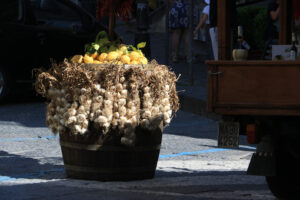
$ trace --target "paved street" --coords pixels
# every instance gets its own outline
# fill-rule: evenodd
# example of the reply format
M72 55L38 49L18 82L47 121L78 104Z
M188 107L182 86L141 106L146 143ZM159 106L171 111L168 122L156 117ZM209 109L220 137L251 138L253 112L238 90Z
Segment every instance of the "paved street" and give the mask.
M55 199L63 200L90 199L152 199L223 199L274 199L267 187L264 178L244 175L254 148L246 145L244 136L240 138L240 147L236 149L220 149L216 147L217 129L217 122L195 114L179 111L169 127L165 128L161 151L155 178L150 180L123 182L104 182L66 179L58 138L52 135L45 125L45 104L40 102L29 102L21 104L16 103L1 105L0 110L0 200Z

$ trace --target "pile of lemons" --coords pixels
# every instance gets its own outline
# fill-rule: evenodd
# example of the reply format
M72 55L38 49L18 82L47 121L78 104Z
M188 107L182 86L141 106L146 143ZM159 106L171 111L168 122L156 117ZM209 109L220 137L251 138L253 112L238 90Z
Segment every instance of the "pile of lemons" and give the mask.
M86 53L82 58L81 62L89 64L98 64L109 63L124 64L128 64L132 65L137 64L148 64L148 60L147 59L144 55L141 50L138 50L128 51L128 46L121 44L118 49L113 51L107 52L109 53L104 52L99 55L98 52L91 54Z
M76 55L72 57L71 61L76 63L99 64L113 63L116 64L127 64L131 65L142 64L148 64L148 60L140 49L146 46L146 42L139 43L136 48L135 46L122 44L117 41L110 41L108 37L106 32L100 31L97 36L95 42L88 44L86 44L84 56L80 55Z

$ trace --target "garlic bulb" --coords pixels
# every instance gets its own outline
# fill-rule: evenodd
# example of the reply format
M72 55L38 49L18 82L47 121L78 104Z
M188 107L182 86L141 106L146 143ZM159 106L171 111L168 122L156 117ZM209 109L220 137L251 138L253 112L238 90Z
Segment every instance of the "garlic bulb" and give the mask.
M162 93L162 98L160 107L159 107L163 117L164 126L168 125L170 123L172 116L172 112L171 108L169 92L170 88L171 87L167 84L166 84Z
M91 108L92 103L91 96L91 89L89 88L78 88L77 87L76 92L78 96L77 98L77 102L72 104L70 109L68 109L68 119L65 120L65 125L70 128L73 132L75 134L83 134L87 131L89 123L89 116Z
M178 108L178 99L175 86L176 78L175 74L169 71L168 67L154 63L147 65L140 66L124 65L116 65L112 63L108 66L88 66L84 64L72 65L68 63L62 67L56 67L47 74L42 77L39 84L44 87L39 88L51 101L47 107L47 114L46 123L53 133L59 132L63 134L67 131L73 134L87 134L94 131L98 134L113 134L117 132L121 135L121 144L129 146L134 146L136 142L136 128L139 126L146 129L153 130L159 127L163 123L164 127L169 124L173 114Z
M143 98L143 107L141 115L142 121L141 119L141 123L142 127L146 128L150 128L150 122L152 115L151 108L153 104L153 100L151 96L151 88L147 86L143 88L144 93Z
M90 121L94 121L94 127L98 130L100 130L104 123L108 122L107 121L106 117L103 116L103 114L102 110L104 105L104 101L105 89L101 88L101 86L100 84L96 84L94 87L91 104L91 109L89 117ZM105 120L102 119L105 118Z

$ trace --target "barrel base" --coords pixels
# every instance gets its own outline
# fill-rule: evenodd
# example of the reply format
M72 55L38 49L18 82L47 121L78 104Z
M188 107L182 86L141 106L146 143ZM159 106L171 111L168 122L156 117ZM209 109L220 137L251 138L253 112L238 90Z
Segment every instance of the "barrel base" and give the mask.
M82 149L82 144L77 145L73 143L61 142L61 146L67 177L71 178L106 181L125 181L146 179L150 179L154 177L158 159L160 145L142 148L128 149L124 147L113 147L109 146L97 147L97 151L90 146L92 145L86 146L91 149ZM73 149L69 147L73 145Z
M132 172L130 173L126 172L118 173L114 172L110 173L88 172L79 171L70 169L71 168L66 167L66 174L68 178L79 179L91 180L108 181L128 181L139 180L150 179L154 178L155 174L155 169L147 172Z
M107 135L108 138L104 138L100 135L94 134L89 134L81 136L70 134L72 133L61 134L60 142L66 173L69 178L106 181L128 181L135 180L150 179L154 177L160 150L162 135L162 126L153 131L147 130L137 127L136 132L137 138L135 147L127 147L117 142L121 139L113 136L119 134L113 133ZM104 141L110 141L105 143Z

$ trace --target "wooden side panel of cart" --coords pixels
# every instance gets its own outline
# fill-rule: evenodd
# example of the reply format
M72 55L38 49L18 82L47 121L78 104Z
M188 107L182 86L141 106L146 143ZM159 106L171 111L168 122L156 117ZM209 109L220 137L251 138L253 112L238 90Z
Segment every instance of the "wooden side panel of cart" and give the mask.
M208 112L213 112L222 115L261 115L274 116L278 115L285 116L300 116L300 61L280 61L276 62L272 61L248 61L244 62L230 61L207 61L208 69L207 96L207 108Z

